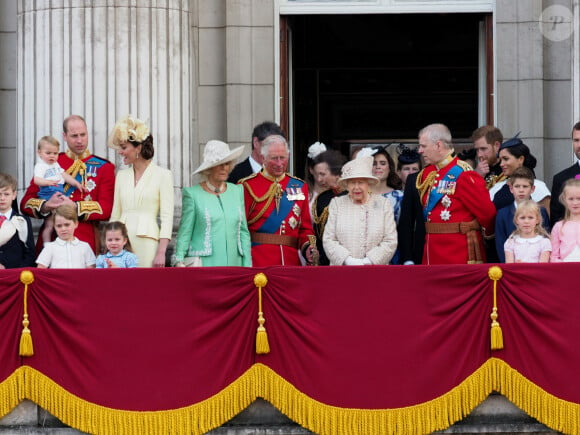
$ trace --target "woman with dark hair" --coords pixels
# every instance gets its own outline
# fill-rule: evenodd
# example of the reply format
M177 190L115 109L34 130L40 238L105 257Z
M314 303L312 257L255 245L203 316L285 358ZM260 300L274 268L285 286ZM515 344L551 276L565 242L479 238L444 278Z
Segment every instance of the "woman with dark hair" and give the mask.
M384 147L377 147L372 149L376 151L373 156L374 157L372 174L379 180L378 184L374 185L372 189L373 193L381 195L389 200L393 207L395 220L398 224L400 213L401 202L403 197L402 185L402 181L396 171L394 161Z
M417 173L423 168L421 163L420 156L416 149L411 149L401 143L397 148L399 154L398 159L397 173L401 179L402 183L402 189L404 192L407 177L412 174Z
M532 155L528 146L517 136L504 142L499 149L499 158L504 180L496 183L490 190L490 196L497 210L501 208L514 203L514 197L506 181L513 173L517 169L523 166L529 169L534 173L537 162L536 158ZM548 210L550 209L550 204L551 194L545 183L535 178L531 198L541 206Z
M139 260L139 267L164 267L166 262L166 250L172 234L174 205L173 178L169 170L161 168L151 161L154 155L153 139L146 124L139 119L126 116L116 123L109 137L109 146L117 150L127 168L119 171L116 176L114 202L110 220L123 222L127 228L130 242Z
M319 142L314 142L308 149L306 165L306 171L305 176L309 191L309 206L312 207L317 196L327 188L320 184L319 178L315 172L315 158L327 150L326 144Z
M317 196L312 206L311 213L313 227L317 240L317 248L319 252L319 265L329 265L329 260L324 250L322 241L324 230L328 217L328 207L331 201L334 197L347 193L337 184L341 174L341 169L347 160L345 156L337 150L327 150L316 156L313 161L313 169L314 175L319 183L323 186L325 190Z

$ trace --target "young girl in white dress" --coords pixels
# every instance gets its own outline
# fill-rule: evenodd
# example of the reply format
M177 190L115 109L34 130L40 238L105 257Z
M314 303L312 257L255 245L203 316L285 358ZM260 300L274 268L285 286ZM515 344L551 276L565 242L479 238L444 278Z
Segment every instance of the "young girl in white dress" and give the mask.
M580 262L580 179L570 179L565 183L559 198L560 202L564 205L565 209L564 219L557 222L552 229L552 247L551 262Z
M505 257L506 263L545 263L549 262L551 252L552 248L549 236L544 227L543 229L541 212L538 204L532 200L524 200L518 204L514 216L514 221L516 229L507 240L504 245Z

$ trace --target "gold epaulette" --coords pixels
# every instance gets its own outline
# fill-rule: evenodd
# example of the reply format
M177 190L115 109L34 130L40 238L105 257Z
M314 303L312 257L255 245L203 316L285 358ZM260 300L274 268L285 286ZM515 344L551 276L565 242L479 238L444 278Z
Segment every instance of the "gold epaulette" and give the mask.
M84 221L88 220L89 216L94 213L102 214L102 209L100 205L97 201L78 201L77 206L78 210L77 211L79 217Z
M462 160L458 160L457 163L457 165L461 167L464 171L473 171L473 169L470 164Z
M39 216L40 214L40 210L45 200L44 200L37 198L30 198L26 203L24 207L24 208L28 208L32 210L35 215Z
M255 172L257 173L252 173L252 174L239 180L238 180L237 184L242 184L246 181L256 177L260 172Z

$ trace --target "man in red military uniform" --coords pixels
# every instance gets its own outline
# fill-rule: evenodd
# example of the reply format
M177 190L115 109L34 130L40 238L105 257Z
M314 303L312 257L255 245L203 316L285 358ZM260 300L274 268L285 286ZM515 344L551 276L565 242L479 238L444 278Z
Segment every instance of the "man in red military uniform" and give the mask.
M115 176L114 171L114 165L107 160L91 154L88 148L88 133L85 121L81 116L71 115L63 121L63 137L68 147L66 151L59 154L58 162L63 169L85 187L85 193L68 185L64 188L66 195L57 192L47 201L37 198L39 188L32 180L21 202L21 209L23 213L36 218L46 217L50 212L60 205L67 203L75 204L79 218L79 225L75 231L75 236L80 240L88 243L97 254L99 244L97 222L109 219L113 204ZM37 251L42 250L42 238L38 238Z
M419 131L419 151L427 166L417 175L416 186L421 202L426 234L422 264L485 263L485 252L482 237L482 233L490 237L493 233L496 210L490 198L484 179L467 164L453 157L453 148L451 134L444 124L432 124Z
M313 232L308 202L308 189L305 182L286 173L289 157L288 143L281 135L270 135L263 141L261 151L264 158L263 170L239 181L244 187L246 214L252 242L252 266L287 265L300 265L299 249L308 262L312 262L312 248L309 241L309 236L313 236Z

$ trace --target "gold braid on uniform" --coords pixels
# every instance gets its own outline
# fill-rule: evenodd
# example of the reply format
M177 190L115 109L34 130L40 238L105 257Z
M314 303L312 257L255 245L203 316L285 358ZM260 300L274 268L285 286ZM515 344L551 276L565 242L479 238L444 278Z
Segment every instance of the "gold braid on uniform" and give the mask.
M486 184L486 187L489 191L494 185L507 179L506 175L502 173L503 174L498 175L494 175L490 177Z
M76 178L76 177L80 172L81 178L81 183L84 187L85 185L86 164L81 159L88 157L90 154L87 149L79 158L71 152L66 152L67 156L74 159L73 163L65 172L69 174L72 178ZM64 189L65 193L72 187L67 184Z
M324 232L325 226L327 222L329 213L329 206L325 207L323 211L318 219L317 225L319 225L319 233L320 233L319 237L323 237L322 236Z
M266 211L269 207L271 203L276 197L280 198L282 194L282 190L279 181L275 180L270 186L267 192L261 197L257 197L247 182L243 182L243 186L248 192L252 198L255 204L260 203L266 200L266 203L259 213L247 222L249 226L254 223L261 218Z
M422 203L424 203L424 196L430 191L433 186L435 179L437 175L437 171L433 171L429 173L424 182L420 182L424 170L425 169L421 170L416 179L416 187L419 193L420 198Z

